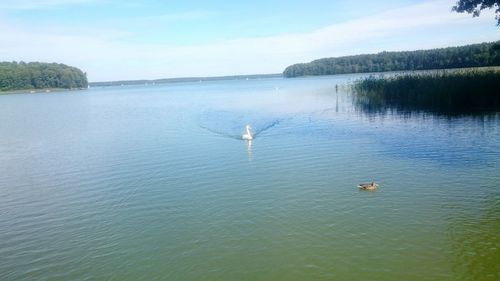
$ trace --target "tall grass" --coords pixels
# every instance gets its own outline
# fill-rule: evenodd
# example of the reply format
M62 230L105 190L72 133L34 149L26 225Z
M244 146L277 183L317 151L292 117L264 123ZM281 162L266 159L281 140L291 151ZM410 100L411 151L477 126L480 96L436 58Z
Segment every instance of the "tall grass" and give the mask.
M354 82L355 99L356 105L369 112L380 112L390 110L395 110L399 112L428 112L451 115L465 115L500 111L500 69L472 69L449 71L436 71L399 74L388 77L379 77L373 76Z

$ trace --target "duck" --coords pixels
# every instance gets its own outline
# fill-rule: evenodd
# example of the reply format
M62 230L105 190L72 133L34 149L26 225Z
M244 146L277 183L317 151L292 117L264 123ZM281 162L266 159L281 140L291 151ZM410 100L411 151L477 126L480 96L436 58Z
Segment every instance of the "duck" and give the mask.
M370 190L372 191L377 189L379 185L376 183L372 181L371 183L363 183L358 185L359 188L363 190Z

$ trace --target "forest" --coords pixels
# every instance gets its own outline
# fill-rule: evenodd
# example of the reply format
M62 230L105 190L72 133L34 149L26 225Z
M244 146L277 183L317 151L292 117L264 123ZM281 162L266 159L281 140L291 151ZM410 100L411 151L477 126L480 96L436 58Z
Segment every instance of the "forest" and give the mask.
M22 62L0 62L0 91L10 91L30 89L54 89L61 88L66 89L87 88L88 84L86 73L82 72L80 69L62 64L54 63L30 62L28 63Z
M367 54L320 59L307 63L300 63L289 66L283 72L284 77L292 77L322 75L328 75L352 73L393 71L414 70L423 70L472 67L493 66L500 66L500 41L495 42L475 44L463 46L434 49L410 51L387 52L383 52L375 54Z

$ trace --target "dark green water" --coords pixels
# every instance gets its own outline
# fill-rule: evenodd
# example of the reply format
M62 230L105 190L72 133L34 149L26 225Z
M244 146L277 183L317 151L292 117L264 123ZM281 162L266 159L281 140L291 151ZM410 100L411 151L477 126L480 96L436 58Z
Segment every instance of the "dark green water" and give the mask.
M317 78L248 80L100 88L78 92L0 96L0 280L498 280L500 276L500 116L450 117L419 114L366 114L356 110L343 87L336 91L334 86L348 83L359 76L348 75ZM376 180L381 185L377 192L360 192L356 184ZM251 143L239 139L247 123L252 125L257 136Z

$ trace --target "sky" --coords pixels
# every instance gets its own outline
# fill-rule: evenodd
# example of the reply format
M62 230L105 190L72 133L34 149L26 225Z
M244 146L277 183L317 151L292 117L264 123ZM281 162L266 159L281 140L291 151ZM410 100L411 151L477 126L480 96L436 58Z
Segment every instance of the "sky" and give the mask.
M210 0L204 1L142 0L0 0L0 61L35 61L63 63L80 68L87 73L89 81L152 79L180 77L281 73L286 66L300 62L308 62L318 58L388 51L412 50L445 47L500 40L500 28L496 24L493 11L483 11L480 17L451 12L456 0L387 0L383 1L313 0L302 1L288 0L262 0L244 1Z

